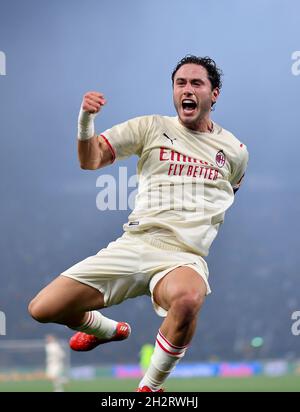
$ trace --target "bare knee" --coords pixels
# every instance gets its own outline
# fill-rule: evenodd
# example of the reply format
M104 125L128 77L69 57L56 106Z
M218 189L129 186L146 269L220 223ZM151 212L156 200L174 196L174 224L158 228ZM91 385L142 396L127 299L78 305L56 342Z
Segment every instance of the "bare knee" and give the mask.
M193 292L194 291L190 291L173 298L170 308L176 319L179 326L184 326L188 324L196 318L205 298L203 294L201 294L197 291Z
M28 307L28 311L32 318L39 322L43 323L47 323L53 321L55 321L54 320L49 312L49 311L45 305L40 299L36 297L29 303Z

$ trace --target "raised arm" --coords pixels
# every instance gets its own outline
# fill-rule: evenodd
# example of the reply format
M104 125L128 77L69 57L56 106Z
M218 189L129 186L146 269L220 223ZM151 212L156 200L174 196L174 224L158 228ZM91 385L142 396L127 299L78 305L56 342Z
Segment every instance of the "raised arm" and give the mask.
M82 103L78 119L78 155L81 168L84 169L93 170L101 168L113 162L113 156L111 150L105 140L100 137L96 136L94 126L94 120L96 116L100 111L102 107L106 104L106 100L103 94L93 91L85 94Z

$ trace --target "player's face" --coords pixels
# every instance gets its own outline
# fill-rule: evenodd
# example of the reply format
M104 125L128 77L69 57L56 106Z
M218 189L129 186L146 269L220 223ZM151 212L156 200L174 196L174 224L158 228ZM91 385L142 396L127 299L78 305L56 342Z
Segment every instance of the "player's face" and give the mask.
M186 127L194 130L198 130L200 125L206 117L208 117L211 110L211 103L216 101L219 94L219 88L212 89L211 83L208 78L206 69L202 66L195 64L185 64L179 68L175 75L174 80L173 94L174 104L180 120L182 124Z

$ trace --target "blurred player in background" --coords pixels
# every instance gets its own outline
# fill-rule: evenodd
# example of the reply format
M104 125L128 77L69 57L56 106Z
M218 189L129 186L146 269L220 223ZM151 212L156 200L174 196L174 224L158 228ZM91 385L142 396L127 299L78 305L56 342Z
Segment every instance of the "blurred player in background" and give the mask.
M66 350L62 344L55 336L51 335L47 335L45 343L46 359L46 374L47 378L51 380L53 385L53 392L64 392L64 386L68 380L67 373L68 375L68 366L67 362L68 358Z
M95 170L135 154L139 157L137 168L139 187L134 209L124 227L125 234L94 256L89 257L64 272L37 295L28 306L31 316L41 322L54 322L64 324L77 331L70 341L72 349L80 351L89 350L100 344L112 341L126 339L130 333L130 326L124 322L118 322L105 317L96 310L120 303L126 299L147 294L151 296L156 313L164 318L157 335L155 348L150 365L139 385L138 392L151 392L162 391L163 383L177 363L184 355L195 332L199 311L210 288L208 281L208 268L204 260L224 218L225 212L234 201L234 193L239 187L247 165L248 155L246 147L229 132L210 119L211 111L218 99L221 87L221 72L212 59L188 55L179 61L172 74L173 98L178 117L171 117L156 115L139 117L125 122L96 135L94 125L95 117L106 103L104 95L96 91L87 93L83 99L78 121L78 149L80 165L84 169Z
M142 346L140 350L140 367L142 372L145 373L146 373L147 370L151 363L151 358L155 347L151 343L147 343L143 345Z

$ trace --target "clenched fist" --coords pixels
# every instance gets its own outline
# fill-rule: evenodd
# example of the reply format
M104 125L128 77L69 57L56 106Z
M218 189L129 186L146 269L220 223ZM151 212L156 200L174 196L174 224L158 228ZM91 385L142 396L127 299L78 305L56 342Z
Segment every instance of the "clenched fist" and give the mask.
M92 91L85 94L83 98L78 118L78 139L83 141L84 140L89 140L95 135L94 120L97 114L101 110L102 106L106 104L106 100L103 94L93 91Z
M91 114L97 114L106 103L106 100L103 94L93 91L89 92L87 92L84 96L82 103L82 110Z

